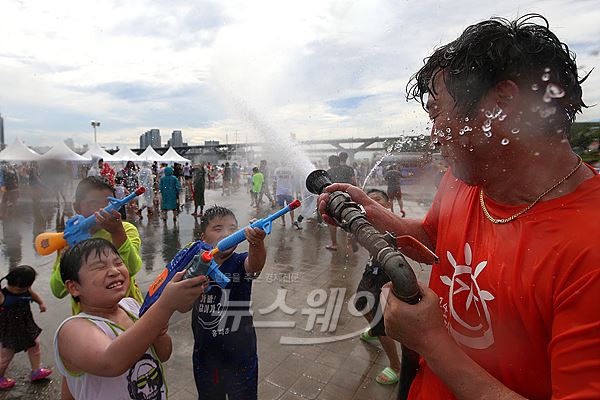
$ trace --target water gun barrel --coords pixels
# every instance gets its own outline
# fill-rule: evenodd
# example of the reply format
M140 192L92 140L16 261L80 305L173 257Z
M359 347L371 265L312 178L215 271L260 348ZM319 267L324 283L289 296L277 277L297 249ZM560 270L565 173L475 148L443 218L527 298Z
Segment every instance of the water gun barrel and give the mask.
M301 206L301 201L296 199L288 205L280 210L262 219L258 220L247 226L251 228L258 228L263 230L268 234L270 234L273 221L291 211ZM213 253L225 251L236 246L245 240L245 236L244 232L246 228L246 226L218 242Z

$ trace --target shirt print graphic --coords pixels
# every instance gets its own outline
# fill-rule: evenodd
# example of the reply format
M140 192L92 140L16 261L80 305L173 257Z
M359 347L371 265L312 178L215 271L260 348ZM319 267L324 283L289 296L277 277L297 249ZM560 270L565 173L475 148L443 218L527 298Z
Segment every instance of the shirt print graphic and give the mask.
M211 283L208 290L203 293L196 305L198 314L197 315L197 320L201 327L206 330L216 330L228 309L229 299L229 289L221 289L216 283Z
M440 276L441 281L449 287L448 300L448 308L450 313L448 327L450 333L457 342L474 349L486 349L494 343L494 338L489 310L487 303L494 300L494 296L487 290L482 289L477 279L487 265L487 261L480 261L473 270L472 263L472 252L469 243L464 243L464 265L459 265L449 250L447 254L447 258L454 271L452 276Z
M166 399L165 387L162 370L157 360L146 352L140 359L129 371L127 378L128 389L131 399L140 400L161 400Z

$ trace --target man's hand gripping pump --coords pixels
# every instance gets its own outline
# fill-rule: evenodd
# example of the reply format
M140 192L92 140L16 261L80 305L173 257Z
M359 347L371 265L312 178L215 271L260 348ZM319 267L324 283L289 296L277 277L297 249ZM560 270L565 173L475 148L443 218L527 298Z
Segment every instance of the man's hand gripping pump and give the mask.
M383 234L376 230L368 220L361 205L353 202L349 194L341 191L335 191L329 194L329 199L326 206L326 212L342 229L354 235L359 243L368 250L371 255L379 262L393 284L393 294L401 300L409 304L416 304L421 300L422 294L418 285L416 276L404 256L396 247L395 238L390 234ZM412 382L418 369L418 354L402 345L402 352L399 399L406 399ZM332 183L326 171L322 170L315 170L307 177L306 184L307 189L312 193L319 195Z

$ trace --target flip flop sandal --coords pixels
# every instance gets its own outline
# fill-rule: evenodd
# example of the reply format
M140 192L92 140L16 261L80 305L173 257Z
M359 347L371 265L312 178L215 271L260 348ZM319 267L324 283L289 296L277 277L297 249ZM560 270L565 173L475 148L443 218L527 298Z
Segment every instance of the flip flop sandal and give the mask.
M399 380L399 374L391 368L389 367L385 367L379 374L376 378L376 382L383 385L389 385L396 384Z
M370 330L371 329L367 329L360 334L360 339L364 341L368 342L372 341L377 340L377 336L372 336L369 334Z

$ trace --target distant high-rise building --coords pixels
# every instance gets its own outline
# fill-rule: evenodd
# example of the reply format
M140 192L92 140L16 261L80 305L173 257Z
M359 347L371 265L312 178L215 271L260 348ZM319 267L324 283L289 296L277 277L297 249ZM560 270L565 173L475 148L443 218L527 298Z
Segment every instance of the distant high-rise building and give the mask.
M4 121L2 116L0 113L0 150L4 149L5 145L4 132Z
M157 148L161 147L161 143L160 130L158 129L152 129L147 131L139 137L140 143L140 148L144 149L149 146L152 146L153 148Z
M179 147L183 146L183 141L182 134L181 130L174 130L172 133L170 142L170 146Z

